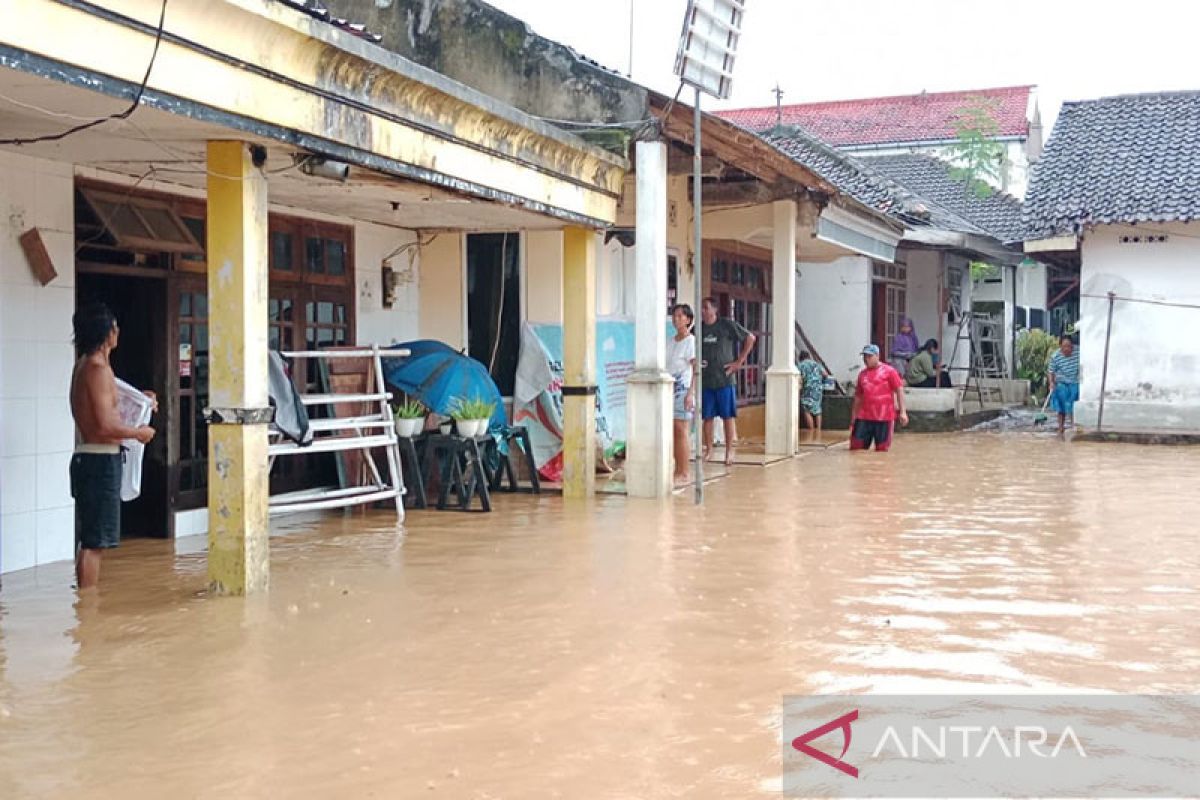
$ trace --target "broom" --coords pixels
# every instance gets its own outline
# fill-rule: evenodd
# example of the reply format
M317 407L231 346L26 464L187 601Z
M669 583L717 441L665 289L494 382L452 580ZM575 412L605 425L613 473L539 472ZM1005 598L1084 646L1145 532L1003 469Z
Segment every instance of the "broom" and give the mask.
M1046 412L1051 396L1051 392L1048 390L1047 394L1040 411L1036 416L1033 423L1035 427L1045 423L1049 420Z

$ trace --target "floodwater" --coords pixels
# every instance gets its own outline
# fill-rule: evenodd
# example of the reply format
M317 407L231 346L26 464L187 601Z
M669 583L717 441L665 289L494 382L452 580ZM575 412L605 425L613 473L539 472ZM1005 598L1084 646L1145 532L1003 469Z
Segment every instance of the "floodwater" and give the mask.
M249 601L205 597L203 554L175 556L168 543L136 542L106 562L99 597L76 604L66 568L6 577L0 600L0 798L118 798L738 798L779 796L781 696L821 692L1084 691L1197 692L1200 688L1200 547L1196 547L1200 450L1062 443L1044 434L904 436L890 455L821 451L773 467L735 467L731 478L710 485L702 512L684 495L665 505L603 497L584 508L551 496L500 496L495 514L413 513L403 534L384 513L339 517L272 539L272 591Z

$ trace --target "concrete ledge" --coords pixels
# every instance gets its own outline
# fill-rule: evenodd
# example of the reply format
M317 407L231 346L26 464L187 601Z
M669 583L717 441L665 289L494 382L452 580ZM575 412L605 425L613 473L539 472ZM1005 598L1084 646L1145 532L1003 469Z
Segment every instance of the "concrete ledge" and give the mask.
M916 388L906 387L904 391L906 405L910 415L915 412L942 413L949 412L956 415L961 414L961 391L956 388Z
M1030 382L1026 380L987 378L981 378L977 381L985 393L990 389L1000 389L1000 401L1006 405L1024 405L1029 403L1031 398Z
M1072 440L1084 442L1121 443L1147 445L1156 445L1177 446L1200 445L1200 433L1131 432L1104 432L1086 431L1076 433Z

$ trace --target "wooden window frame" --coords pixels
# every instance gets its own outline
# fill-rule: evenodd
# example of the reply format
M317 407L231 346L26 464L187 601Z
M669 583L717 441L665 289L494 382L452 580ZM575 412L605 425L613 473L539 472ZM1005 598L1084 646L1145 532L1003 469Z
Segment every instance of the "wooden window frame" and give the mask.
M128 251L180 254L198 254L204 251L196 240L178 212L176 205L169 201L136 193L107 190L90 185L82 185L77 188L92 211L113 239L115 248ZM153 233L154 227L141 211L153 209L165 213L184 238L183 242L125 234L113 226L113 219L104 212L101 203L127 207L147 230Z

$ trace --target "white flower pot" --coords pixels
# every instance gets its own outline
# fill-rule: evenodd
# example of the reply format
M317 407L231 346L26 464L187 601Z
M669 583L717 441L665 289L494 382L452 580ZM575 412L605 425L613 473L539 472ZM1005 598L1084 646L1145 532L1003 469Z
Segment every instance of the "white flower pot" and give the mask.
M479 420L464 420L456 420L457 431L460 435L466 437L474 437L479 436L486 432L489 422L487 419Z
M395 424L397 435L403 438L410 438L420 433L424 424L424 418L397 418Z

